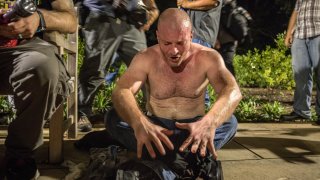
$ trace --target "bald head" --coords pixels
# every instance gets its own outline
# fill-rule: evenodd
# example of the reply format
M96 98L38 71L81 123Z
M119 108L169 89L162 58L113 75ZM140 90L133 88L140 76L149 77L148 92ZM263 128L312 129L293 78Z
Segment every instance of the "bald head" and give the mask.
M161 31L163 28L168 29L168 28L174 30L180 31L183 29L189 29L191 32L192 28L192 25L189 17L187 13L184 11L177 8L169 8L162 12L161 14L158 21L158 31Z

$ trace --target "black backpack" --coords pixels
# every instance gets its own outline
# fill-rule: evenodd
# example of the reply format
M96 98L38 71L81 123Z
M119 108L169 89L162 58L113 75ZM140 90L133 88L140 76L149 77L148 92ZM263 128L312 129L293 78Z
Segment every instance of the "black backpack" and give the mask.
M159 161L140 160L133 158L127 150L121 147L112 145L106 148L90 148L90 161L82 179L85 180L165 180L161 173L163 169L168 169L168 167Z
M237 5L235 0L231 0L231 1L226 2L223 6L221 10L221 17L220 22L221 24L227 32L233 36L239 43L245 43L243 42L248 41L252 42L251 32L250 31L250 27L252 23L252 18L248 12L247 10L246 10L242 7Z

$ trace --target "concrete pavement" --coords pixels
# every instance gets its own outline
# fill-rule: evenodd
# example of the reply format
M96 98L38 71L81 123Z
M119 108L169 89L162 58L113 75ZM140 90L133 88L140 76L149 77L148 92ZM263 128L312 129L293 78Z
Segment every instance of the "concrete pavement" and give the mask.
M218 152L218 157L222 162L224 177L225 180L320 180L320 126L315 126L311 124L301 123L240 123L236 137L231 142ZM49 165L45 163L47 152L47 143L37 152L37 158L41 175L41 179L61 179L67 175L69 170L58 165ZM65 159L77 163L88 162L89 158L87 153L81 152L73 148L73 141L66 140L64 146L64 151ZM3 139L0 148L0 153L3 153Z
M311 180L320 180L320 126L314 126L310 124L303 124L297 123L293 124L271 123L241 123L239 126L238 132L233 141L222 149L218 154L223 166L224 176L226 180Z

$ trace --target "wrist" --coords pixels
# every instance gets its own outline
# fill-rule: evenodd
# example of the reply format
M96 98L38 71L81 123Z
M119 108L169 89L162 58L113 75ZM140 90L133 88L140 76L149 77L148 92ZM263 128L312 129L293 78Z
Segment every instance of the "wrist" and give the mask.
M41 11L38 10L36 11L39 17L39 25L37 31L38 32L42 32L46 30L46 23L43 15Z

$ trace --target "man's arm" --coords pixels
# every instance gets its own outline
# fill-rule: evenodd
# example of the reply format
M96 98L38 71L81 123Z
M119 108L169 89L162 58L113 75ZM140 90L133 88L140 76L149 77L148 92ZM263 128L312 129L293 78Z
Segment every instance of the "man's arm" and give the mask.
M140 28L145 31L149 30L150 27L158 17L159 15L159 11L154 0L143 0L143 1L147 8L148 12L148 19L146 23L147 24L145 24Z
M210 51L202 52L202 54L196 58L201 59L205 59L206 62L205 67L201 66L206 72L207 77L210 83L214 89L218 96L215 102L211 108L207 113L201 120L194 123L176 123L177 127L189 130L190 134L188 138L184 142L179 150L182 151L191 145L191 152L196 153L199 148L201 156L205 156L206 152L206 148L208 148L215 158L217 155L214 146L214 138L216 129L229 119L240 101L242 97L240 90L234 78L230 72L226 68L222 58L214 49Z
M142 85L145 81L147 77L147 73L143 63L139 59L139 53L132 61L130 65L123 75L120 78L117 82L112 94L112 101L115 108L119 113L120 117L124 120L134 129L139 125L139 119L143 119L144 115L142 111L141 111L135 98L135 94L140 90Z
M39 9L43 15L47 30L54 30L58 31L62 33L74 33L77 29L77 22L72 0L53 0L53 2L51 3L53 10L49 10ZM6 37L10 39L14 39L18 37L18 34L21 34L23 38L32 38L36 32L39 26L40 22L40 17L38 13L33 13L30 17L21 18L17 21L8 23L9 24L0 25L0 36Z
M58 31L62 33L72 33L76 32L77 28L77 20L72 0L53 0L53 2L51 3L53 10L48 10L40 9L40 10L43 14L46 23L47 29L48 30L53 30Z
M208 10L214 8L218 6L220 2L219 0L195 0L191 1L187 0L177 0L177 3L178 7L185 8L185 9L202 10Z
M152 68L150 65L150 61L148 61L148 56L138 53L132 61L129 67L126 71L121 77L117 83L115 88L112 94L112 101L114 106L120 117L130 125L134 131L137 142L137 155L140 159L142 155L142 149L144 145L145 145L151 157L155 158L156 156L155 152L151 144L152 142L156 147L163 156L165 154L165 150L161 142L165 143L169 149L174 149L173 145L167 136L173 133L172 132L159 126L155 125L149 121L147 117L143 113L140 109L134 95L141 89L142 84L144 84L147 78L148 70Z
M290 18L287 30L285 39L285 43L286 47L290 47L292 43L293 39L294 30L297 19L298 12L295 10L293 10L293 12Z
M209 117L213 122L214 126L218 127L224 123L233 113L236 108L242 97L239 86L238 86L236 81L232 74L228 71L225 65L221 56L215 50L214 54L216 61L212 65L212 69L215 68L216 70L207 70L207 76L209 80L217 95L216 101L208 112L205 116Z

